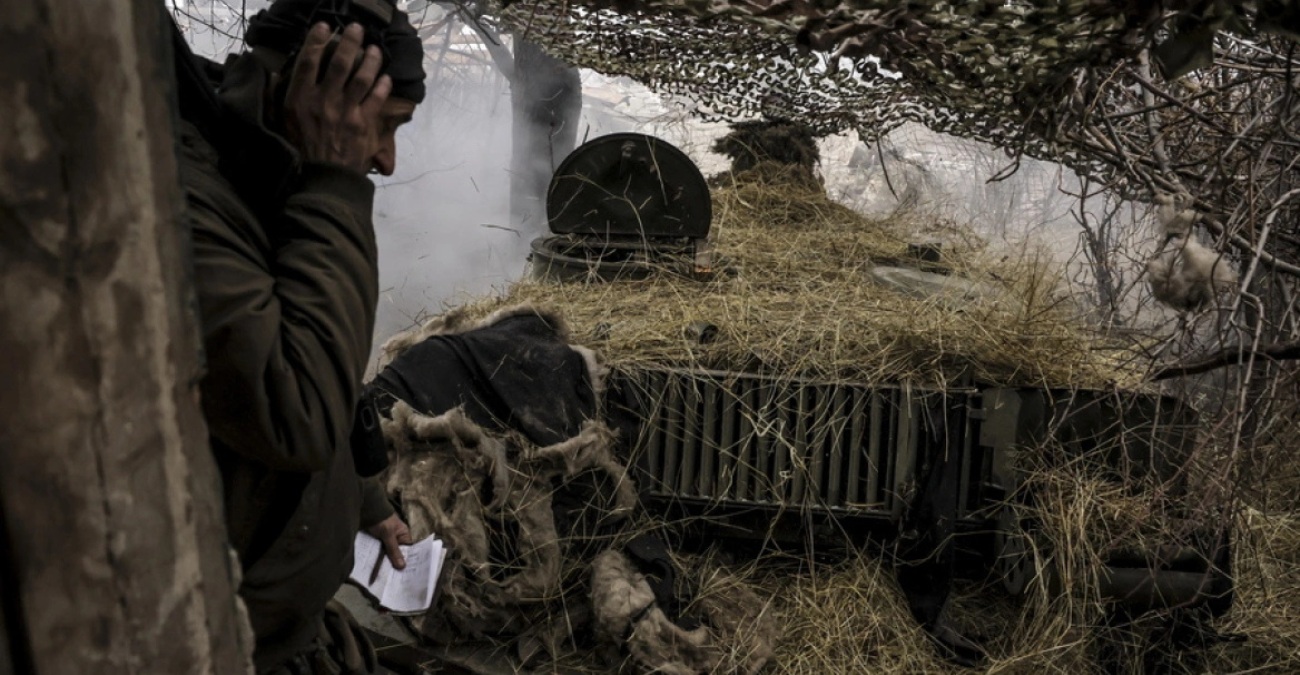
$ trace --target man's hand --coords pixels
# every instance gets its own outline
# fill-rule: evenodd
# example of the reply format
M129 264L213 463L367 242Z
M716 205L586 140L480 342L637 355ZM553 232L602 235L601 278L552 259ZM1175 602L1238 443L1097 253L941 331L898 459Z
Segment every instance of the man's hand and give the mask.
M366 48L360 66L353 70L362 49L363 30L359 24L351 24L344 31L321 80L317 82L323 56L331 37L328 27L320 22L311 29L295 63L288 87L284 107L285 130L289 139L300 151L305 159L337 164L364 174L369 171L374 156L379 150L379 113L392 88L391 79L385 75L376 79L382 64L382 54L376 46Z
M395 569L404 569L406 564L398 544L410 545L412 542L410 533L407 525L398 515L394 514L383 521L366 529L366 532L382 542L386 555ZM378 572L377 568L372 574L371 582L374 580L374 574Z

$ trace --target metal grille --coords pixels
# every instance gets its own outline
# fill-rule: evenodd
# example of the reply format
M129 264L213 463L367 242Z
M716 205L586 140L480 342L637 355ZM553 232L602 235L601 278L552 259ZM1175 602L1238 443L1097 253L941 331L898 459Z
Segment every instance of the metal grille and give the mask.
M929 422L928 403L941 394L896 386L869 387L859 384L806 381L727 372L664 369L619 373L617 383L632 394L644 422L635 450L641 482L652 495L876 513L895 517L901 512L916 465L918 450L938 441ZM978 480L980 459L970 456L969 416L963 412L958 423L963 446L963 503L969 503L970 478Z

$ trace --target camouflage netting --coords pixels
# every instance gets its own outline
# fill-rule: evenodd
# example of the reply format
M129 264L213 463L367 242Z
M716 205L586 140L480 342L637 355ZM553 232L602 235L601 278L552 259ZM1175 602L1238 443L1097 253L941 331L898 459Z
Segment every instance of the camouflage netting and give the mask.
M570 62L609 74L625 74L656 88L682 94L702 103L704 116L729 120L765 114L805 122L822 134L855 129L872 139L908 121L919 121L934 129L987 140L1019 138L1025 118L1021 105L1036 106L1025 98L1029 91L1045 88L1046 82L1033 87L1016 78L1000 87L972 76L993 74L990 66L978 67L965 78L940 77L941 70L932 72L925 59L858 59L844 69L824 54L803 51L788 38L747 23L724 20L696 20L677 14L629 15L540 4L516 8L505 15L506 23ZM1062 75L1067 62L1097 58L1091 48L1076 55L1062 54L1059 60L1041 63L1027 59L1020 75L1031 81Z
M1250 22L1259 18L1240 3L1220 3L1212 10L1195 3L1015 2L1011 3L867 2L820 4L785 2L673 2L606 3L594 0L583 6L577 3L529 2L512 5L502 16L504 25L574 64L606 73L628 75L651 86L687 95L705 104L705 113L728 120L766 114L803 121L822 131L858 130L871 139L911 120L932 128L1023 150L1071 165L1088 164L1086 156L1054 142L1054 130L1087 84L1080 77L1092 70L1106 70L1136 56L1159 36L1166 37L1161 53L1173 74L1203 62L1216 28L1232 26L1244 32L1246 27L1212 11ZM1259 14L1285 19L1287 15L1277 10ZM1170 25L1182 26L1177 35L1166 36ZM599 7L614 5L625 13Z
M1266 213L1279 220L1299 215L1300 202L1289 197L1300 181L1289 164L1297 146L1293 84L1295 35L1300 35L1300 3L1286 0L1259 3L1192 1L1112 3L1079 1L810 3L787 1L590 0L586 2L519 2L497 14L502 28L527 37L567 62L613 75L627 75L653 88L692 99L703 117L731 121L762 116L806 123L818 133L855 131L870 143L906 122L918 122L940 132L991 143L1009 153L1058 162L1129 197L1150 200L1159 193L1188 193L1220 249L1229 244L1246 255L1261 251L1265 263L1296 276L1294 243L1273 238L1254 247Z

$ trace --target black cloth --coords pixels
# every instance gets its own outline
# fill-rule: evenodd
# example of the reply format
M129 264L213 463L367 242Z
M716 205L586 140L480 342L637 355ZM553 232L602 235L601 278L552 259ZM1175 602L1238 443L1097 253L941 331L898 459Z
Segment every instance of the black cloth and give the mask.
M303 163L300 153L281 135L266 126L265 94L271 74L257 57L248 53L229 59L222 69L222 78L217 96L221 106L221 125L212 144L219 149L219 170L236 190L243 201L263 220L271 220L281 211L301 180ZM282 242L284 233L275 227L267 231L277 245Z
M302 179L301 155L282 137L265 127L264 95L269 75L258 59L246 54L231 56L224 66L194 55L179 29L172 21L174 53L180 117L195 128L206 143L217 150L216 163L223 178L232 186L242 202L264 220L274 220Z
M624 551L646 577L646 581L655 597L655 601L671 620L677 617L679 607L675 593L676 571L671 555L663 541L652 535L645 534L632 539L624 547Z
M666 544L660 538L644 533L632 539L624 547L624 552L643 575L655 598L655 605L662 610L667 618L685 630L694 630L700 626L698 618L681 615L682 603L677 596L677 570Z
M332 30L340 30L355 21L365 29L364 44L379 46L384 56L383 73L389 75L393 83L392 95L420 103L425 97L425 74L422 66L424 55L422 40L404 12L396 9L391 0L278 0L268 8L259 12L250 19L245 38L247 45L267 48L288 55L297 54L311 26L324 21ZM380 14L391 15L390 20Z
M487 429L501 431L513 428L541 447L566 441L580 433L583 422L596 416L596 398L585 359L570 347L546 319L533 313L507 317L491 325L461 334L433 336L407 349L372 380L368 387L376 391L381 412L387 416L396 400L403 400L419 412L437 416L460 405L471 420Z

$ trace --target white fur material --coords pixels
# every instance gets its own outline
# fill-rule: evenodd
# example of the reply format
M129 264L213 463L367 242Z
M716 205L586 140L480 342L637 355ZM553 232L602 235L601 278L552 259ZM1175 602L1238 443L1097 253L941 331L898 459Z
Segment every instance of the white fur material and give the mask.
M559 485L588 489L586 514L599 525L616 526L630 514L636 503L636 492L625 467L612 456L613 433L600 422L587 422L577 436L559 444L538 448L519 433L492 434L470 420L459 408L435 417L422 415L401 401L381 424L393 458L384 480L390 494L401 494L404 513L416 540L435 533L448 545L449 552L439 584L440 598L435 607L418 620L422 632L435 639L452 639L456 636L517 635L545 621L549 603L560 593L566 567L575 563L565 555L564 539L557 530L551 497ZM492 559L493 542L499 542L505 531L514 532L515 566L503 577ZM593 473L602 478L593 484L574 482ZM501 531L502 523L510 523L513 527Z
M608 368L603 365L596 351L579 345L568 345L571 349L583 357L591 385L597 401L602 400L608 375Z
M1191 228L1198 216L1195 210L1189 207L1191 200L1190 196L1185 194L1172 195L1168 194L1158 194L1155 199L1157 205L1156 216L1163 233L1168 237L1187 237L1191 232Z
M1160 194L1156 196L1156 218L1165 237L1165 245L1146 265L1148 283L1156 300L1170 307L1183 311L1200 311L1210 306L1219 293L1231 290L1237 282L1237 275L1222 255L1200 244L1192 233L1192 227L1200 215L1190 206L1193 201L1189 194Z
M1199 311L1211 305L1219 292L1233 290L1237 281L1237 275L1222 255L1200 244L1192 235L1170 239L1165 249L1147 263L1148 282L1155 299L1180 311Z

